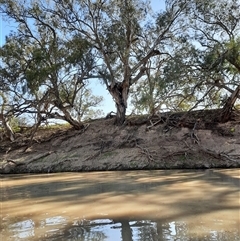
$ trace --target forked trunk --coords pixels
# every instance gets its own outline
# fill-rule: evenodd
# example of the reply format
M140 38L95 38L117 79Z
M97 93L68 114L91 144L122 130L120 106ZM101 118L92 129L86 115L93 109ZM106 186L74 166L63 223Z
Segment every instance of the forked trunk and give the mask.
M228 99L222 110L221 118L220 120L221 122L225 122L229 121L231 117L232 109L240 93L240 84Z
M113 96L116 106L117 111L116 115L116 119L115 124L120 125L124 124L126 116L127 102L129 90L129 86L124 82L122 83L115 83L114 85L110 86L108 86L108 89L112 96Z

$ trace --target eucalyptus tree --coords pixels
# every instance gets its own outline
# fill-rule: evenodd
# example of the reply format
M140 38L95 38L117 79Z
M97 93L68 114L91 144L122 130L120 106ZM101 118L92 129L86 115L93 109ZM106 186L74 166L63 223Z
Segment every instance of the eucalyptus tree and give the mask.
M58 22L59 20L57 16L54 17L44 10L41 2L31 1L13 1L1 1L0 7L0 11L5 14L5 17L16 22L17 26L16 32L7 37L5 45L1 49L3 67L1 70L4 75L5 80L12 85L15 84L20 84L23 90L23 94L27 92L32 96L27 101L28 105L28 112L36 112L38 126L44 118L57 118L62 119L68 122L78 130L84 127L83 123L72 118L70 112L74 105L76 96L84 85L84 80L87 79L94 67L94 57L91 50L92 48L88 41L75 34L71 35L67 40L59 27ZM26 112L26 101L20 105ZM46 1L44 7L47 7L50 2ZM34 111L29 109L34 108Z
M170 48L170 55L166 56L162 62L160 57L156 62L154 71L139 83L135 88L137 92L133 92L132 97L132 102L140 111L144 110L152 114L157 110L163 106L169 110L191 110L198 107L207 108L216 108L224 106L223 116L219 119L226 121L230 116L229 114L235 102L239 98L240 86L239 72L240 52L240 22L239 12L240 2L233 0L229 1L223 0L218 1L214 0L209 1L189 0L183 11L185 12L178 19L178 23L183 25L181 34L175 35L170 41L175 48ZM178 1L180 9L184 1Z
M199 52L191 42L183 36L180 35L171 40L174 47L170 50L168 55L163 59L156 59L155 63L150 63L155 67L152 75L148 74L146 78L141 81L136 87L137 91L132 93L131 99L134 106L137 106L138 110L147 112L152 115L156 114L156 112L167 111L188 111L205 104L202 96L210 95L211 88L205 86L199 85L199 77L201 73L199 70L200 67L197 59Z
M120 125L124 123L128 101L130 87L137 83L146 73L146 71L151 71L147 64L149 60L157 56L166 55L164 45L174 36L174 32L180 29L180 24L176 22L186 5L183 0L180 6L177 0L166 1L166 11L155 17L151 16L150 1L125 0L121 1L115 0L99 0L95 1L85 0L61 0L53 0L50 5L46 7L42 5L44 11L52 14L52 18L57 18L66 36L75 34L89 41L94 48L94 52L97 56L99 65L95 70L97 75L103 82L115 101L117 112L116 123ZM152 40L146 43L147 38ZM154 18L155 21L149 21Z
M186 8L186 20L187 18L191 29L188 33L188 37L193 40L201 52L199 56L199 63L201 67L202 73L200 81L204 85L210 85L223 94L229 93L230 91L230 96L227 94L228 99L225 101L224 112L222 118L223 121L229 120L230 112L235 102L240 96L240 74L240 56L239 52L240 48L240 18L239 14L240 2L236 0L217 0L203 1L193 0L188 2L188 8Z

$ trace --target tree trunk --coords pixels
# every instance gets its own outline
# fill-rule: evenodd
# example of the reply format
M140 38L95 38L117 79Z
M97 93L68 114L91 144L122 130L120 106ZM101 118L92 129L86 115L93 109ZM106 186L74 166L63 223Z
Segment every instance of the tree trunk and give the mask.
M80 130L84 128L84 124L83 123L72 118L72 117L66 108L62 107L64 108L57 107L63 112L64 115L61 115L57 112L49 114L48 114L47 118L51 118L63 120L67 122L77 130Z
M116 116L115 124L120 125L124 124L126 116L127 102L129 90L129 85L127 85L125 81L121 83L118 82L110 86L108 86L108 89L111 95L112 95L115 102L117 111Z
M133 240L132 236L132 232L129 222L130 221L124 220L119 221L121 222L121 227L122 225L121 229L122 241L131 241Z
M63 112L63 116L56 112L53 114L49 114L50 118L56 118L67 121L70 125L74 127L74 129L79 130L83 129L84 128L84 124L80 121L78 121L73 118L72 117L68 110L68 107L64 107L62 102L59 97L55 102L54 100L54 105L60 110Z
M126 105L125 107L124 103L116 103L117 112L116 115L116 119L115 124L120 125L121 125L125 122L126 110Z
M75 128L73 129L80 130L84 128L84 124L80 121L78 121L72 118L72 117L68 111L64 108L63 107L62 111L64 115L64 119L71 125Z
M220 119L221 122L225 122L229 121L231 117L232 109L240 93L240 84L236 89L231 95L228 99L223 108L222 111Z
M2 122L3 127L5 131L5 136L6 134L7 138L13 142L15 139L14 133L9 124L7 118L2 115L4 114L1 114L0 119Z

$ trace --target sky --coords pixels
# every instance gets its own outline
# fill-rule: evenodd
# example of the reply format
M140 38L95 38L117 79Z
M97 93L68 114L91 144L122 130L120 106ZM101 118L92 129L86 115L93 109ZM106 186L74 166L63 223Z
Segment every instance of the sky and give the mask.
M90 86L94 95L99 95L104 97L104 101L103 102L99 107L98 109L102 109L105 114L106 114L112 111L116 111L115 105L113 100L111 96L106 89L106 86L102 85L99 80L95 79L91 82ZM9 23L4 21L2 16L0 13L0 46L3 46L5 42L5 38L10 32L15 30L16 26L13 25L15 24ZM165 0L151 0L151 5L154 11L159 11L164 9L165 7ZM131 108L127 108L127 114L131 114Z

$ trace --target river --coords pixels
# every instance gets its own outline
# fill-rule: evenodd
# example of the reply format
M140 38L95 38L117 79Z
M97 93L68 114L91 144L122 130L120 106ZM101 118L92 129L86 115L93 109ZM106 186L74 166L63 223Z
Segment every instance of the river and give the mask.
M240 241L240 169L217 169L215 170L177 170L102 172L25 175L1 175L1 227L0 241L66 241L156 241Z

